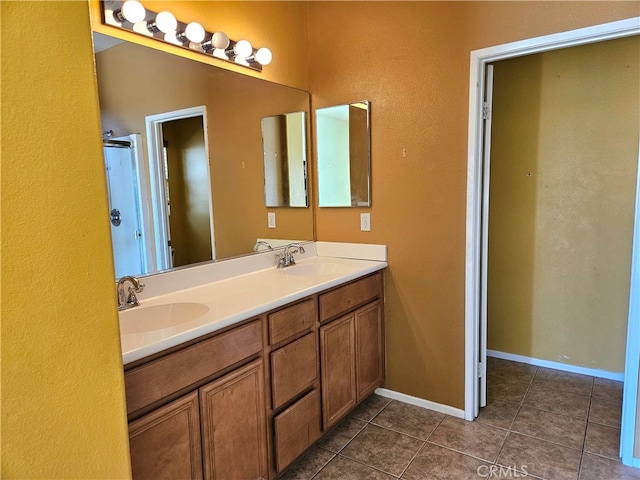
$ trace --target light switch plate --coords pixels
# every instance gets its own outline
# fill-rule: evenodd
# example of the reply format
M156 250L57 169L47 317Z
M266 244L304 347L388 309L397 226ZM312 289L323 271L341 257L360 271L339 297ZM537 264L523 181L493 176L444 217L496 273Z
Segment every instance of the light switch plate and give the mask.
M268 228L276 228L276 216L275 212L268 212Z
M361 213L360 216L360 227L361 231L371 231L371 226L370 213Z

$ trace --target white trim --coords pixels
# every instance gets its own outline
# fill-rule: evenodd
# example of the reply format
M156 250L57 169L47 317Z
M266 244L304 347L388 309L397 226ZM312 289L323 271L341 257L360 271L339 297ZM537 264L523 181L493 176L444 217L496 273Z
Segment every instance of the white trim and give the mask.
M640 367L638 359L640 355L640 146L639 144L638 172L637 176L632 257L628 322L625 363L625 386L623 394L620 453L624 464L640 468L640 458L634 457L634 450L638 447L634 445L636 438L635 431L640 428L640 421L637 417L639 371Z
M455 417L461 419L465 418L465 414L464 410L441 404L405 394L384 388L376 388L375 393L381 396L424 408Z
M548 368L568 372L591 376L599 378L614 380L622 382L624 379L624 373L571 365L563 363L541 359L504 352L492 350L487 350L487 356L502 359L518 362L535 366Z
M465 419L473 420L478 403L476 368L479 358L480 276L481 240L482 182L482 94L484 90L484 69L486 64L500 60L546 51L640 34L640 16L629 19L510 43L472 51L470 58L467 187L466 242L465 255Z
M352 243L328 242L316 241L318 256L334 257L365 260L380 261L387 262L387 245Z

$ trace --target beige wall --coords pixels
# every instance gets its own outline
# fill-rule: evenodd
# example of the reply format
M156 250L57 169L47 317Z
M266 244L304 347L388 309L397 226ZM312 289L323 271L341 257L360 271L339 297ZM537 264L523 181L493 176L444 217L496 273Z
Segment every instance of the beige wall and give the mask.
M257 238L275 238L309 240L313 238L313 213L311 208L277 208L277 229L267 229L267 210L265 206L261 119L266 116L309 109L309 98L306 92L220 70L208 65L129 43L124 43L96 55L102 122L103 130L113 129L117 136L140 132L146 141L145 116L201 105L207 106L207 129L213 198L214 228L216 258L222 258L251 252ZM146 72L162 72L148 76Z
M387 388L459 408L464 406L464 272L468 96L470 50L640 15L638 2L313 2L309 3L310 77L314 108L364 99L372 100L372 183L371 232L359 232L359 209L316 209L316 227L318 240L381 243L389 246L389 268L386 275Z
M632 37L497 62L495 68L491 166L488 293L489 349L569 364L623 373L626 337L638 145L640 90L640 37Z

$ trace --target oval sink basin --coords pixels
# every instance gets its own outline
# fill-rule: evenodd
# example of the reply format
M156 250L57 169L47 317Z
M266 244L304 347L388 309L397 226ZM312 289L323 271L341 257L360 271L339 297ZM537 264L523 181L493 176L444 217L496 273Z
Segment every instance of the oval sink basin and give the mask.
M169 328L198 318L206 314L209 310L208 306L197 303L172 303L146 307L142 306L123 311L119 315L122 334L131 334L140 333Z
M312 263L308 264L304 264L288 267L284 269L284 273L288 275L299 276L322 276L342 274L344 270L343 265L336 263Z

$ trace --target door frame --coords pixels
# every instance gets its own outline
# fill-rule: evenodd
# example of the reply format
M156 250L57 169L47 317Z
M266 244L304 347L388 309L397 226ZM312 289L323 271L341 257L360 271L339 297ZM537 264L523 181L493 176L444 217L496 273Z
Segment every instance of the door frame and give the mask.
M569 47L576 46L640 34L640 16L623 20L509 43L472 51L470 57L467 188L465 270L465 419L471 421L476 417L479 409L479 380L480 362L486 360L480 358L482 303L482 282L481 278L482 264L487 260L487 253L482 246L484 195L489 183L483 180L489 167L488 161L482 162L482 153L484 148L483 121L482 115L485 86L485 68L487 64L500 60ZM624 455L626 444L630 442L632 456L633 442L633 432L625 434L624 424L635 425L635 406L637 402L638 367L640 352L627 349L627 363L625 371L625 389L623 403L623 437L621 443L624 463L631 464L633 459ZM635 233L640 232L639 217L636 211ZM630 312L640 308L630 304ZM632 295L632 300L640 303L640 299ZM632 320L630 315L629 324L631 334ZM634 236L634 246L640 240ZM640 282L640 271L635 280ZM632 385L637 386L632 393ZM486 324L483 331L486 337ZM635 354L635 358L628 357Z
M168 247L169 231L165 184L165 169L163 160L163 138L162 127L163 123L171 121L196 117L202 117L205 149L209 159L209 153L207 119L207 111L206 106L197 106L188 108L146 116L145 118L148 146L151 200L151 207L154 220L154 230L156 250L155 262L157 270L164 270L172 267L171 257ZM216 259L215 250L213 198L211 183L211 164L207 160L207 173L209 181L209 209L212 259Z

